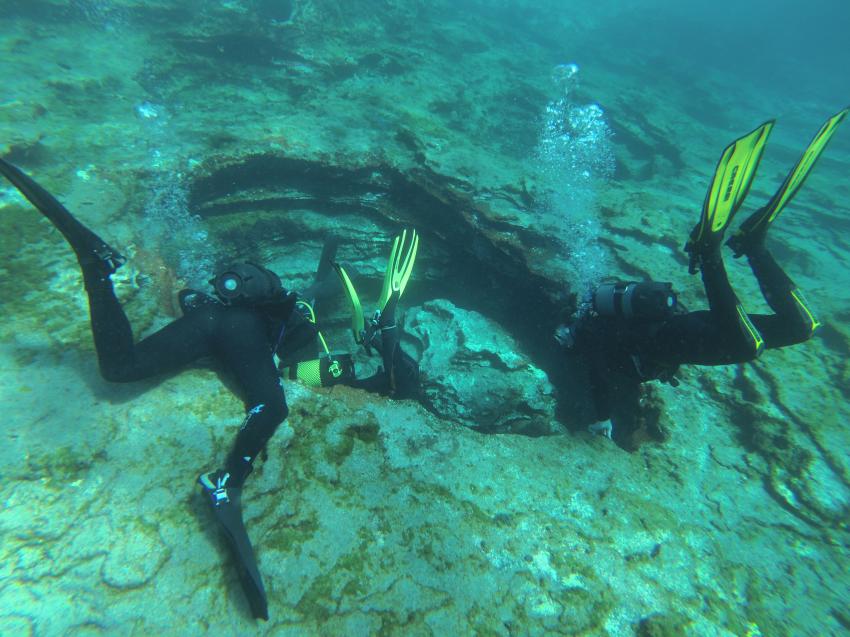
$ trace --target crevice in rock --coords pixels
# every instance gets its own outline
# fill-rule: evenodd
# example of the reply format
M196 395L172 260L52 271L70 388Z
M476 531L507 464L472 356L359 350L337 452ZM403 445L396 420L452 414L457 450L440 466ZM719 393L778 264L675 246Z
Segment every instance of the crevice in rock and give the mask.
M468 184L420 166L406 172L382 163L351 166L268 154L213 160L198 167L190 188L190 209L206 220L261 212L266 223L279 212L289 242L305 238L296 235L315 231L287 220L287 214L300 209L332 219L343 215L363 218L363 225L377 227L388 234L413 225L423 238L417 268L417 290L405 297L408 304L440 297L493 319L516 339L535 364L545 371L557 388L565 373L562 359L552 346L552 330L563 309L556 299L563 298L564 286L531 271L525 260L526 251L539 239L508 224L493 221L487 209L487 198L472 192Z

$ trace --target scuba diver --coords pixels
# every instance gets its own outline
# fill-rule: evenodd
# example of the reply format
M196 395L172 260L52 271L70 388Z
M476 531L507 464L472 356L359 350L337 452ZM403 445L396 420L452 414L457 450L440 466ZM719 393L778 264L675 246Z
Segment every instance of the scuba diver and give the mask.
M586 363L597 422L588 429L611 438L621 447L630 451L638 448L634 435L640 426L640 384L656 379L678 385L674 375L681 364L722 365L752 361L766 349L780 348L807 341L820 325L801 292L772 257L765 244L767 231L800 188L850 107L828 118L771 200L752 214L726 242L737 259L745 255L773 315L748 314L730 285L721 256L721 248L726 230L748 193L774 121L767 122L729 145L722 153L704 203L700 219L692 231L684 249L690 254L689 273L701 272L710 309L689 312L680 306L669 282L616 282L599 285L571 325L560 325L555 332L555 340L567 352L581 356Z
M418 246L418 234L406 231L394 239L379 308L367 326L360 311L358 342L381 353L384 365L369 379L356 379L350 356L334 355L327 351L317 359L306 362L286 356L289 350L302 349L318 336L325 343L317 329L311 305L283 287L276 273L253 263L237 263L212 279L214 297L195 290L183 290L178 298L184 315L135 344L130 325L113 289L111 276L127 259L81 223L45 189L13 165L0 158L0 171L61 233L77 256L88 297L92 332L101 375L109 382L131 382L179 370L202 357L212 357L236 378L247 412L222 469L203 473L198 480L236 560L242 586L255 617L268 620L268 605L264 586L242 518L241 499L243 485L256 459L288 412L280 374L274 356L280 356L280 363L314 372L316 384L347 384L396 398L418 396L418 364L401 350L395 316L396 306L411 275ZM344 267L333 264L352 300L357 296ZM331 265L320 263L317 281L307 292L315 294ZM335 251L335 241L325 245L324 257Z

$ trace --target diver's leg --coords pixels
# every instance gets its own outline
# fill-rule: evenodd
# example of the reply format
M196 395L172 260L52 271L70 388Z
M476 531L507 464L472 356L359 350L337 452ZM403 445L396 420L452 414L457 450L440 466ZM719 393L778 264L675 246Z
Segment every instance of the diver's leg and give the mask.
M176 370L209 353L209 326L213 319L209 316L221 310L216 307L205 307L183 316L135 345L129 321L115 294L111 278L111 268L107 262L75 248L82 273L88 298L92 333L101 374L107 380L113 382L131 382Z
M615 384L613 380L615 374L608 364L607 358L603 355L597 355L587 352L583 355L593 411L593 421L587 428L589 432L602 435L610 439L613 434L612 430L613 424L611 420L613 411Z
M13 165L0 159L0 173L5 177L56 227L69 243L77 256L82 267L98 268L106 275L113 273L125 262L125 258L94 233L77 220L65 207L40 185Z
M719 250L704 258L701 270L701 274L710 310L715 321L733 332L737 327L737 307L741 304L729 281Z
M223 469L200 475L199 481L212 506L212 511L231 547L242 586L255 617L268 620L268 602L262 578L253 548L243 521L241 502L242 485L252 469L253 462L288 413L285 398L277 368L274 363L267 321L262 315L248 308L227 307L217 322L213 340L214 354L235 376L242 390L247 409L247 414Z
M364 378L344 378L338 382L344 385L397 399L416 399L420 398L419 366L415 359L404 352L399 344L394 347L394 355L390 375L382 368L370 377Z
M790 277L785 273L761 242L745 253L765 299L775 314L771 316L756 315L752 317L754 323L762 334L767 348L777 348L799 343L808 340L820 325L812 312L807 305L804 297Z
M395 385L394 370L397 351L399 347L399 329L395 317L395 311L398 298L393 295L381 313L378 323L378 327L380 335L380 342L374 345L381 355L383 363L383 368L386 373L389 387L388 391L391 395L395 393Z
M96 285L89 284L87 275L87 289L93 337L101 374L107 380L113 382L130 382L178 370L201 357L211 355L210 330L223 310L217 306L203 306L179 318L138 343L134 344L132 331L128 320L114 293L111 282L108 277Z
M341 384L400 399L419 398L419 367L417 362L402 350L399 339L399 328L395 319L395 303L398 299L391 299L381 314L378 327L380 338L373 338L372 345L382 356L383 367L373 376L363 379L354 378L341 381Z
M673 366L684 364L717 365L739 363L752 360L758 355L762 338L758 330L743 309L729 281L718 250L702 258L701 272L710 307L709 311L695 311L672 316L664 321L641 345L641 355L648 360Z
M248 308L231 307L224 310L224 320L219 321L214 336L213 353L234 375L241 388L247 413L225 465L225 471L230 474L229 487L240 488L252 470L253 462L288 414L288 409L279 374L273 358L267 332L268 327L265 318L257 312Z
M381 342L380 351L383 361L388 383L388 390L390 397L401 399L408 398L417 398L419 394L419 367L417 362L402 350L400 342L400 332L394 314L394 307L390 313L391 304L388 304L387 308L380 318Z
M753 358L748 348L741 346L738 338L728 339L728 330L723 328L710 311L702 310L673 316L663 322L641 349L641 356L651 361L675 367L684 364L711 365L722 365L749 361Z
M595 412L595 422L588 426L588 431L611 438L617 445L626 450L632 451L637 448L633 441L633 435L638 426L640 380L610 368L606 360L590 356L587 360L589 382L592 401Z
M417 362L414 358L403 351L399 343L395 348L394 353L392 373L392 381L394 388L393 398L402 399L417 399L420 395L420 375L419 366Z
M119 382L136 380L174 369L203 355L207 348L201 323L194 325L197 319L179 321L135 346L130 324L114 293L110 275L123 264L124 258L74 217L64 206L35 181L14 166L0 159L0 172L60 231L76 254L82 273L88 298L93 336L102 375L108 380Z
M719 332L722 341L713 345L717 347L725 347L736 354L735 359L752 360L760 354L764 345L763 338L748 316L731 286L718 248L704 256L701 265L701 273L708 301L712 320Z
M611 424L611 438L618 446L628 451L635 451L639 446L634 439L634 435L639 427L640 405L640 381L617 373L611 380L612 385Z
M135 356L135 346L131 326L115 294L112 283L108 275L103 275L97 266L81 266L89 302L89 310L92 333L101 374L107 380L113 382L128 382L142 377L132 373Z
M364 378L350 378L342 380L340 384L363 390L371 393L375 393L384 395L388 394L389 380L386 373L381 369L371 376Z
M608 421L611 417L613 400L612 395L611 370L605 365L605 361L594 358L587 358L588 372L588 378L592 402L594 409L596 421Z

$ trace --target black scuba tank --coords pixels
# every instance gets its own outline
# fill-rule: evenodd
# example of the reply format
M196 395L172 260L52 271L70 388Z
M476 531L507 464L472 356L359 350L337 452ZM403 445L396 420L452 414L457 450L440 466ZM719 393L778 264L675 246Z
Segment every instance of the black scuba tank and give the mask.
M657 282L653 281L637 282L632 282L607 283L599 285L594 292L592 302L594 311L601 316L616 317L630 319L658 320L666 318L675 313L677 306L677 296L669 282Z

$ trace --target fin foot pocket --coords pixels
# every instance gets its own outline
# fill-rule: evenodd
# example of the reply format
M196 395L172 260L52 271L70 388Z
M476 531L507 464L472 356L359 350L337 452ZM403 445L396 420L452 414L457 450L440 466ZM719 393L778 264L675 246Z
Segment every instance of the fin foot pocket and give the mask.
M94 233L83 227L87 234L81 243L76 239L73 243L69 240L81 266L94 265L105 275L112 275L127 261L126 257L113 248ZM82 243L85 247L77 248Z

